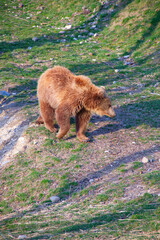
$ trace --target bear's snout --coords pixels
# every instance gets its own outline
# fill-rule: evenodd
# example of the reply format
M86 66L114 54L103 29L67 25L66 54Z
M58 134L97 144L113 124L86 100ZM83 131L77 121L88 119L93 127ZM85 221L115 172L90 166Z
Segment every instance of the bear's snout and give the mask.
M116 116L115 112L112 107L110 107L108 113L109 117L115 117Z

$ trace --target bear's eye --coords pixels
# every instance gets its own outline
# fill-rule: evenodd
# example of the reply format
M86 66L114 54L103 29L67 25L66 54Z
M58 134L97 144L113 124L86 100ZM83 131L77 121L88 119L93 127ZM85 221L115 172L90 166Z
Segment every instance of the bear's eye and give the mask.
M111 106L111 104L109 104L109 109Z

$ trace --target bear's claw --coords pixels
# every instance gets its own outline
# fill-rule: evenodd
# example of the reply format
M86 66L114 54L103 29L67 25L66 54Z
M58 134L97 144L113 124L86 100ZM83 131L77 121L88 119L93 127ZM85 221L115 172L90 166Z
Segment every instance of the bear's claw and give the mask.
M83 136L79 137L77 135L78 140L81 142L88 142L90 139L87 137Z

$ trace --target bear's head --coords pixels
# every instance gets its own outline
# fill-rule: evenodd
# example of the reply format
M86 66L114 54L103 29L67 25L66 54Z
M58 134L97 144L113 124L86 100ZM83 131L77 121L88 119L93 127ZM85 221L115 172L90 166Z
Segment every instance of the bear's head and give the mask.
M109 117L114 117L115 115L115 113L112 107L110 99L107 97L104 87L100 87L100 89L99 87L97 93L94 94L93 99L93 106L92 111L101 116L105 115Z

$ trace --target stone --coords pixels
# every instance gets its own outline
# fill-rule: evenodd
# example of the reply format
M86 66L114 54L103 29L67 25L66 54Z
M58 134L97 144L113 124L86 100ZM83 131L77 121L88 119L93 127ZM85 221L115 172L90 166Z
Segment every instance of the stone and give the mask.
M148 163L149 162L148 158L144 157L142 159L142 163Z
M118 73L120 71L117 69L115 69L115 72Z
M89 28L91 29L95 29L96 27L96 25L93 25Z
M94 182L94 179L90 179L89 182L92 183Z
M20 235L19 234L18 239L25 239L26 237L26 235Z
M126 55L122 57L125 59L129 58L129 55Z
M38 40L38 38L37 37L33 37L32 39L34 42Z
M70 25L66 25L65 28L66 29L68 30L71 29L72 26Z
M108 150L103 151L106 153L107 153L110 151Z
M154 87L158 87L159 85L158 81L154 86Z
M31 50L32 48L33 47L28 47L28 50Z
M60 198L57 196L51 196L50 199L52 203L56 203L60 201Z

